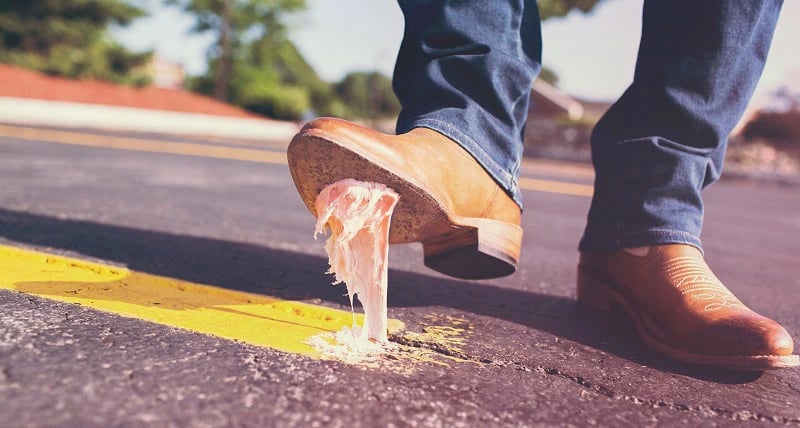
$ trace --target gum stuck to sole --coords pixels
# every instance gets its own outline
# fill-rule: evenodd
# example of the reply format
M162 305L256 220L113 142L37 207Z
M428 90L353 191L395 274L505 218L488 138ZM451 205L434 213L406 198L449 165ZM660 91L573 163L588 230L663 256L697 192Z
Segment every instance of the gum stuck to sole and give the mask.
M391 244L421 242L424 248L426 266L450 276L467 279L486 279L510 275L516 270L523 231L519 226L488 219L466 218L450 215L442 205L419 185L401 177L402 172L389 170L347 148L347 142L319 131L309 130L296 135L290 144L287 152L290 170L296 187L308 209L316 216L314 205L317 195L329 184L348 178L368 182L377 182L395 190L401 196L392 218L389 240Z

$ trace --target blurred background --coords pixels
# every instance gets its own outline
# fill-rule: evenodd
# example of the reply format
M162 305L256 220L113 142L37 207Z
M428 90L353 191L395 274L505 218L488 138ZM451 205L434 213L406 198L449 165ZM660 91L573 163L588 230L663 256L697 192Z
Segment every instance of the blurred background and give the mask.
M403 30L403 17L395 1L386 0L4 0L0 6L0 98L4 106L23 105L14 100L40 100L64 103L92 104L246 118L299 123L317 116L337 116L359 121L390 132L400 107L392 91L390 77ZM588 161L588 138L592 125L632 80L640 32L642 0L541 0L545 69L532 90L532 106L526 141L526 155ZM800 2L786 2L776 33L770 58L752 104L732 137L728 167L768 174L798 174L800 170L800 57L795 52L800 30L790 23L800 21ZM20 121L0 114L1 122Z

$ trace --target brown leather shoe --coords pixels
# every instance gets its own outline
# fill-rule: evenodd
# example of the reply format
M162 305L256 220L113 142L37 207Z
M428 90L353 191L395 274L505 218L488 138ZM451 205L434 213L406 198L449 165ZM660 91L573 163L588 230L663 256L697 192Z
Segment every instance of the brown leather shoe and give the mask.
M799 366L800 362L797 355L793 355L793 340L786 330L776 322L752 311L739 301L716 277L707 266L699 250L690 245L663 245L650 247L648 256L639 257L620 251L609 254L581 254L578 272L578 302L608 312L616 306L625 310L632 320L639 336L647 346L672 358L689 363L744 370L763 370Z
M315 216L315 199L325 186L344 178L381 183L395 190L401 196L391 222L390 243L422 242L424 248L425 265L453 277L476 279L504 276L513 273L519 258L522 236L520 225L520 208L497 184L470 154L453 141L430 129L418 128L399 136L387 135L340 119L322 118L308 123L294 138L288 147L288 162L294 182L305 204Z

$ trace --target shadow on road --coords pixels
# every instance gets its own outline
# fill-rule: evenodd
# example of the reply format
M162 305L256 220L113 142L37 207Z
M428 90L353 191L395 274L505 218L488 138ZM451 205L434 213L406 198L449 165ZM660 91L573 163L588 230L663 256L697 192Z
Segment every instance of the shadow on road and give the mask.
M345 302L342 289L324 285L331 281L324 273L327 269L327 260L317 256L291 252L249 244L202 237L187 236L77 220L62 219L24 212L0 209L0 237L26 244L75 252L91 257L123 264L132 270L242 291L264 294L285 299L319 299L340 305ZM734 384L754 381L760 373L742 373L690 367L668 361L641 346L629 330L618 327L619 334L608 334L609 321L619 327L627 323L602 319L589 312L578 310L575 300L535 292L510 289L484 283L463 281L399 271L390 271L390 307L447 307L493 318L502 319L561 337L648 366L713 382Z

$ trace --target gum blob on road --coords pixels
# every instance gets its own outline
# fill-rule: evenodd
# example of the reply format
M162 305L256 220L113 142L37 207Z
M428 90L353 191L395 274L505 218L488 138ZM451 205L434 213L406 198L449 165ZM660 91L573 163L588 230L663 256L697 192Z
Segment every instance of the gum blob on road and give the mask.
M335 284L346 283L352 309L356 294L364 309L365 314L363 329L355 327L335 334L335 341L348 349L339 352L376 352L382 344L387 344L387 286L388 264L388 235L392 213L399 198L396 192L381 184L345 179L327 186L316 198L317 220L314 237L323 232L326 227L332 232L325 245L330 264L329 272L335 275ZM311 341L323 353L336 354L320 339Z

